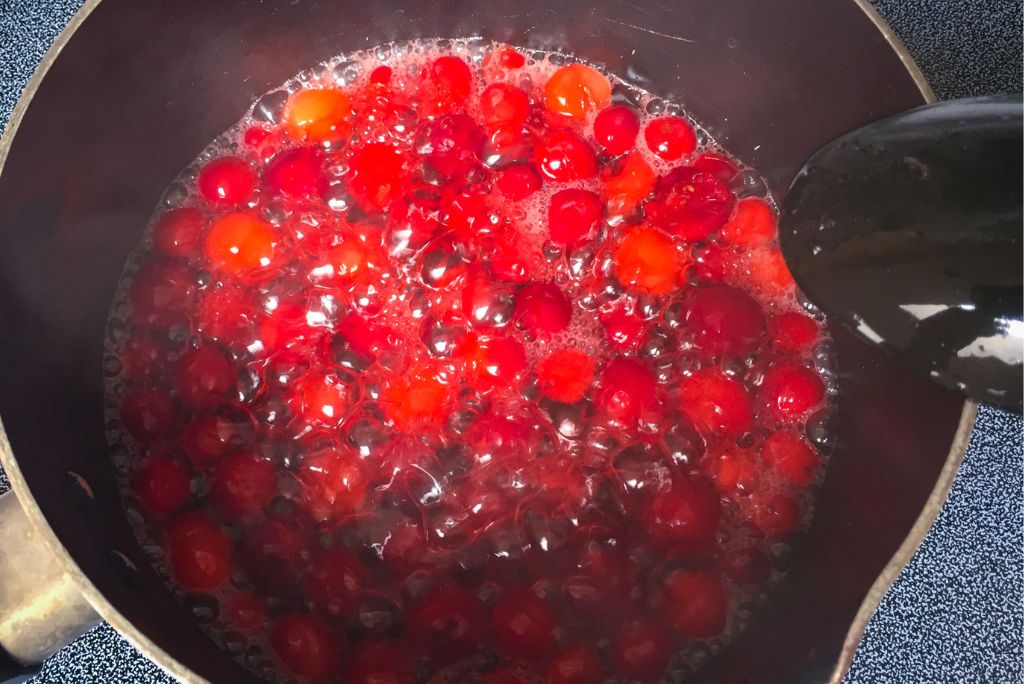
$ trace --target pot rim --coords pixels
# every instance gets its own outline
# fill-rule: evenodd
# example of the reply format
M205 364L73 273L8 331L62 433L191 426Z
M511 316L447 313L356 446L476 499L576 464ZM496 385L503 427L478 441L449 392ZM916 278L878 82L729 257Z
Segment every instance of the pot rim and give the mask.
M932 525L947 498L966 451L978 410L977 401L965 399L958 426L942 469L929 497L907 536L882 570L863 600L846 634L838 660L827 684L838 684L850 668L857 648L869 622L883 597L912 558ZM0 419L0 462L11 483L11 488L32 524L57 561L98 614L142 653L172 676L188 684L204 684L206 680L198 676L169 653L160 647L114 608L79 567L53 531L23 477ZM0 176L14 139L29 104L49 70L73 35L102 0L86 0L49 48L16 102L7 125L0 138ZM938 99L914 59L886 21L866 0L848 0L855 4L882 35L918 88L925 103L933 103Z

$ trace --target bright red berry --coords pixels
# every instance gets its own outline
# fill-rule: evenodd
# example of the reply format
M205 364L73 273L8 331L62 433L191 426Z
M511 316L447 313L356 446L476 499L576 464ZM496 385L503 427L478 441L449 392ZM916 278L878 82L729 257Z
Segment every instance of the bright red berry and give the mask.
M680 166L658 180L653 198L644 203L646 218L653 225L684 240L693 242L705 240L724 225L731 213L736 200L730 189L713 174L699 171L691 167Z
M231 571L232 543L222 529L203 515L196 513L183 513L170 522L165 531L167 554L171 572L176 582L187 589L201 591L213 589L223 584L229 579Z
M652 372L637 361L626 358L615 358L606 367L601 377L596 402L599 408L616 421L626 426L633 426L640 420L649 418L657 411L658 405L656 380Z
M660 158L667 161L674 161L693 152L696 147L696 137L692 127L685 120L672 116L666 116L651 120L645 128L644 133L645 140L649 149Z
M534 150L533 159L534 165L546 179L557 182L566 182L593 177L597 174L597 160L595 152L585 140L575 133L565 129L553 131L539 141Z
M594 122L594 136L596 141L604 150L607 154L615 156L625 153L632 148L640 129L639 118L633 108L622 105L616 105L600 111Z
M776 432L766 440L761 449L761 456L768 468L775 472L787 482L798 487L806 487L813 482L820 459L819 455L805 439L792 432Z
M218 158L206 163L199 171L196 182L200 192L209 203L215 206L236 206L249 200L257 184L257 178L249 164L241 158L229 156Z
M441 118L431 124L427 133L429 148L426 158L431 167L446 179L450 180L463 177L481 162L485 137L484 132L472 118L464 114L452 114Z
M266 173L266 182L277 193L291 197L319 197L327 189L327 180L324 174L322 156L318 151L312 148L298 148L277 153L269 163Z
M279 241L276 231L271 225L254 214L245 210L227 214L215 220L206 235L204 243L204 253L210 265L214 270L233 275L241 275L267 268L274 262Z
M132 488L139 500L147 510L156 515L166 515L180 508L190 497L190 476L187 470L179 461L166 456L153 456L145 461L134 474L131 481Z
M690 376L683 379L679 386L680 405L683 412L701 433L713 435L740 436L751 428L753 412L750 396L742 384L716 369L705 369L695 372Z
M765 328L764 316L758 303L741 289L722 284L705 286L693 289L688 293L685 319L687 327L693 332L696 343L701 350L709 355L742 356L752 351L756 346Z
M603 217L604 207L603 203L598 195L589 191L575 188L559 191L553 195L548 206L548 233L553 243L570 248L579 242L593 237L596 233Z
M734 162L724 155L717 153L703 153L693 162L693 166L696 170L709 173L713 175L723 182L728 183L735 177L738 172L738 168Z
M540 175L530 166L522 164L518 164L507 167L500 172L495 183L499 192L507 198L516 201L524 199L540 189L542 182Z
M553 333L558 332L568 327L572 316L572 307L568 299L559 287L552 283L534 283L521 288L515 298L515 316L521 326L532 332Z
M588 391L593 381L595 370L595 363L592 357L580 350L568 348L556 350L543 359L537 366L538 381L541 393L548 398L564 403L574 403L580 401Z
M230 519L236 519L257 513L277 494L278 488L277 470L272 463L249 452L239 452L219 460L213 472L210 491L211 500L224 516Z
M469 381L475 387L484 391L496 388L505 388L514 386L526 368L526 356L524 348L518 341L509 337L468 334L459 341L455 354L466 361Z
M801 352L811 348L820 335L819 325L814 320L807 316L796 312L787 312L774 319L769 326L772 342L776 349L787 352Z
M771 366L765 373L760 392L761 400L766 403L771 414L777 419L784 422L796 421L805 417L822 403L825 397L824 383L816 372L804 366L796 364L780 364Z
M721 239L726 243L748 247L763 244L770 242L776 237L777 229L775 212L767 201L759 198L746 198L738 201L733 215L721 229Z
M526 93L519 88L505 83L496 83L487 87L481 95L480 104L484 123L493 125L502 124L520 124L525 122L529 114L529 99Z

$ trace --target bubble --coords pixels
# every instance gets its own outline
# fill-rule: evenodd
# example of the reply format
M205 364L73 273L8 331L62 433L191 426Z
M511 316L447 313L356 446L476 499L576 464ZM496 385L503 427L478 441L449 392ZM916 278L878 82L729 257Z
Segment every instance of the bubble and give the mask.
M259 121L275 124L280 122L284 107L289 97L289 93L283 90L279 90L268 93L259 99L253 110L253 117Z

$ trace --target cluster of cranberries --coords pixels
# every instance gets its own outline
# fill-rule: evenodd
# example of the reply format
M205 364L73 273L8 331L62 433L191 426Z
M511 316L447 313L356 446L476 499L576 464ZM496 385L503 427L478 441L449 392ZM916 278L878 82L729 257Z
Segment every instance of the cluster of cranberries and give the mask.
M184 590L216 596L218 625L264 646L273 663L303 680L403 684L444 677L453 682L585 684L660 680L674 653L727 632L741 598L753 596L773 572L770 546L797 531L821 457L803 436L804 424L825 402L825 387L810 361L821 327L796 307L792 283L775 244L775 213L765 199L735 196L737 165L703 145L684 117L656 116L616 95L607 76L584 64L530 63L513 49L496 45L479 64L448 54L369 69L344 87L308 84L291 92L273 121L245 124L235 150L206 156L189 182L189 198L156 218L152 251L130 281L130 334L120 352L127 389L120 401L120 423L138 447L129 485L161 539L171 577Z

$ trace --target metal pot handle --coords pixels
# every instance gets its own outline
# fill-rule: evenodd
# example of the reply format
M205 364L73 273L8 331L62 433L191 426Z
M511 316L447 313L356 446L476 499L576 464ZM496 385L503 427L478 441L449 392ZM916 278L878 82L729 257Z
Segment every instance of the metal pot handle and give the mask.
M13 684L24 681L39 671L39 664L99 622L100 618L86 600L46 543L39 535L14 494L9 492L0 496L0 684Z

